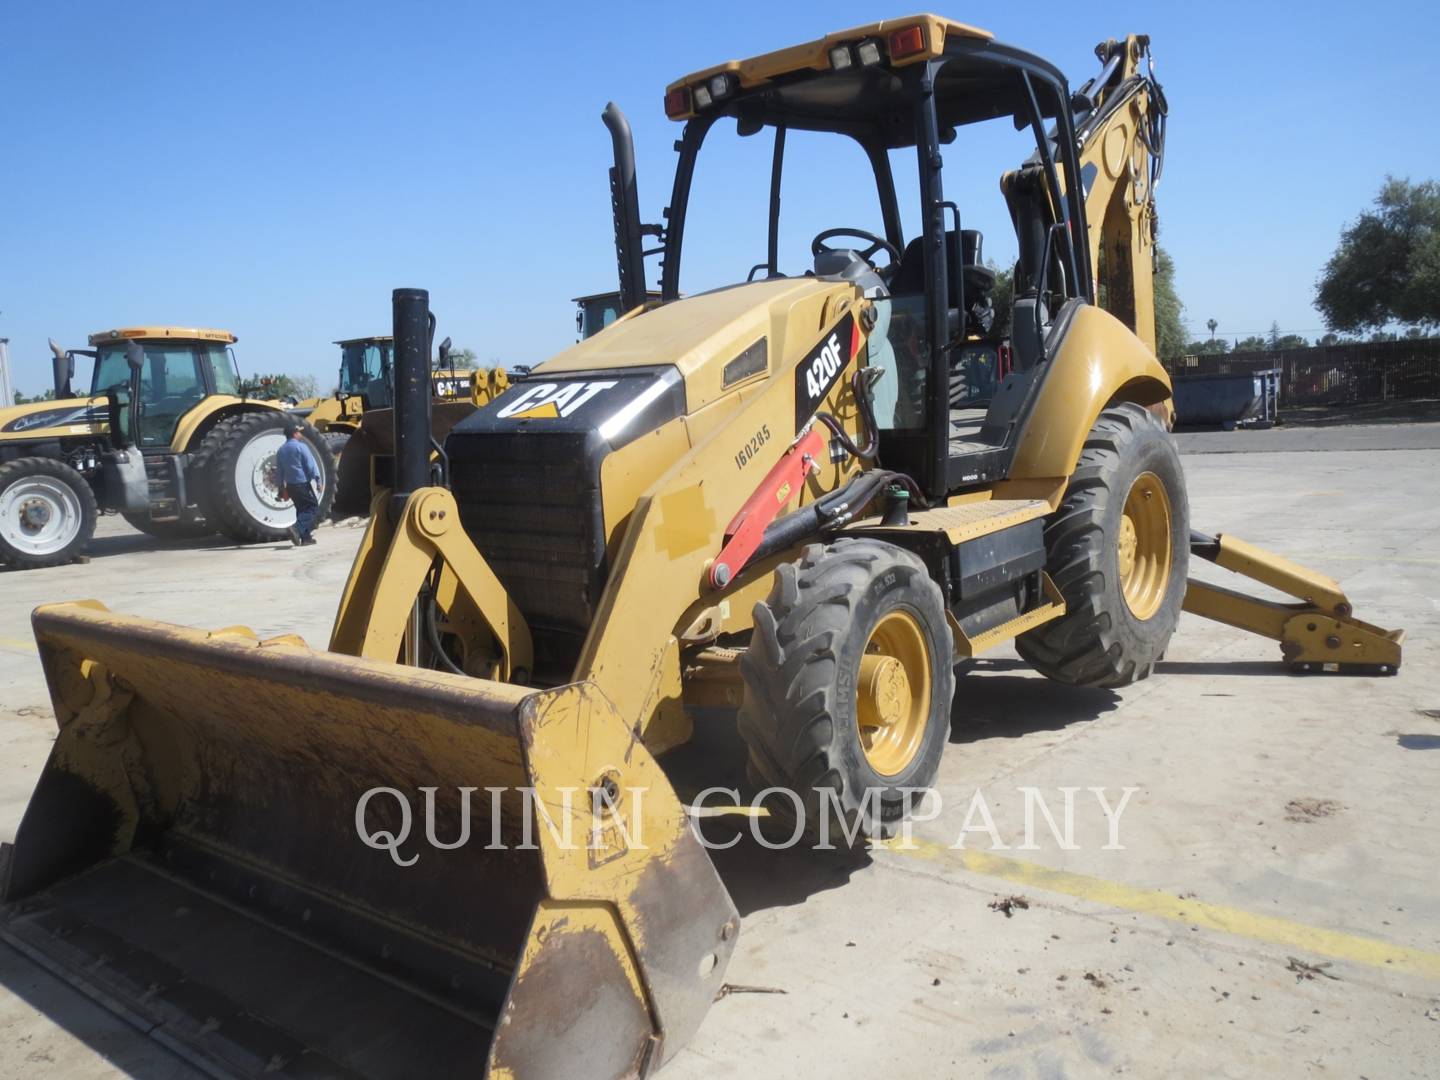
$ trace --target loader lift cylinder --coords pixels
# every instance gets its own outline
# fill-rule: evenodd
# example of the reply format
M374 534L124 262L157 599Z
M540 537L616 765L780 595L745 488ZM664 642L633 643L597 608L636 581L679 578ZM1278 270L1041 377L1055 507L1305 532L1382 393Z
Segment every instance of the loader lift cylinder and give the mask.
M390 520L398 520L410 494L430 484L431 414L430 345L432 323L427 289L399 288L392 292L395 396L393 413L395 466L395 483L390 505Z

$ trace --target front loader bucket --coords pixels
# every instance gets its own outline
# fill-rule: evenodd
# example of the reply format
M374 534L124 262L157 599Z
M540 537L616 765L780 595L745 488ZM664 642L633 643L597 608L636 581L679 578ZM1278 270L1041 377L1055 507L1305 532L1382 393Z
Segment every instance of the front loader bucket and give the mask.
M33 620L60 730L0 875L0 936L215 1076L609 1078L647 1075L688 1040L717 992L739 926L735 911L660 768L597 689L585 683L542 691L310 650L293 637L261 642L242 629L207 633L116 615L93 603L43 606ZM470 841L460 845L466 818L460 789L470 789Z

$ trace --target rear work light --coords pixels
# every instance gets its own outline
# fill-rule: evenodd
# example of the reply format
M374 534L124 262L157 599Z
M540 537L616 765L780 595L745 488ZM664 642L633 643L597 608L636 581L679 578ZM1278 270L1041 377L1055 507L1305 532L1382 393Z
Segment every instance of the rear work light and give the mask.
M734 84L730 76L725 73L719 73L710 78L708 86L711 96L718 101L729 95L734 88Z
M697 109L704 109L709 107L712 103L712 96L707 86L702 84L694 88L694 96L695 104Z
M904 59L926 51L925 35L921 27L917 25L908 27L891 34L889 40L889 51L893 60Z
M879 40L870 39L861 42L856 48L856 54L861 66L872 66L880 62L882 57Z
M854 62L848 45L838 45L829 50L829 59L832 70L839 71L850 68Z
M682 116L690 111L690 91L684 87L678 87L668 91L665 96L664 106L667 116L672 118Z

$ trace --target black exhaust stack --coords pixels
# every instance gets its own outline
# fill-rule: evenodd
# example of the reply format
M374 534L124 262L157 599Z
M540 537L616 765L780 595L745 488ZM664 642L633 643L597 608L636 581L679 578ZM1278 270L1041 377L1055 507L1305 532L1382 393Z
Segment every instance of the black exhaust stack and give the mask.
M430 484L431 417L430 349L433 326L427 289L402 288L394 290L392 296L394 351L394 406L393 410L395 478L390 507L391 521L398 520L407 499L415 491Z
M642 225L640 220L633 139L629 122L615 103L609 102L602 114L602 119L611 134L615 164L609 172L622 312L629 312L646 301L646 291Z

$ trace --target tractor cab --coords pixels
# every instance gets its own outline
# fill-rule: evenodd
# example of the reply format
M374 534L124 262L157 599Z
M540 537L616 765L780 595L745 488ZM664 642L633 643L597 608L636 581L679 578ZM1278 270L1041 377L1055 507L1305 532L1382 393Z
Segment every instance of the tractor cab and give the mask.
M361 398L365 408L386 408L391 406L393 398L392 381L393 337L388 336L372 336L336 341L342 351L338 388L338 395L342 398L357 396Z
M168 327L130 327L90 334L94 360L91 394L97 398L121 390L133 404L121 412L119 430L111 433L119 446L134 445L145 451L160 452L170 449L180 422L196 407L214 395L240 397L240 379L231 345L238 339L226 330ZM129 349L132 341L140 348L140 358ZM141 360L138 369L131 368L133 359Z
M869 302L866 365L884 372L869 383L885 462L915 478L931 497L1005 478L1059 329L1078 306L1093 299L1084 228L1083 189L1077 165L1070 93L1062 73L1046 61L995 41L987 31L933 16L914 16L835 33L811 43L694 72L666 88L665 112L684 127L665 226L618 223L622 283L645 276L638 238L656 235L662 303L727 283L801 276L849 283ZM617 139L617 215L629 214L635 182L626 176L628 128ZM997 266L983 257L986 245L1014 275L1009 312L995 312ZM987 385L973 393L965 384L983 377ZM638 290L624 302L627 311L639 302Z

